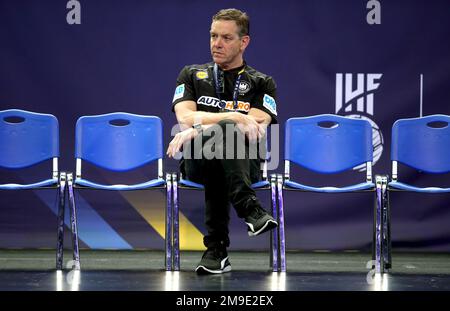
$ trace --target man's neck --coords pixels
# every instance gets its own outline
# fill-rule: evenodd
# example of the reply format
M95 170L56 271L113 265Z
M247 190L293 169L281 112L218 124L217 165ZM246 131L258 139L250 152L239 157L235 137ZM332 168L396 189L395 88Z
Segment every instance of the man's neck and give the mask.
M223 65L218 64L221 70L225 71L229 71L243 66L244 64L243 58L233 64L229 64Z

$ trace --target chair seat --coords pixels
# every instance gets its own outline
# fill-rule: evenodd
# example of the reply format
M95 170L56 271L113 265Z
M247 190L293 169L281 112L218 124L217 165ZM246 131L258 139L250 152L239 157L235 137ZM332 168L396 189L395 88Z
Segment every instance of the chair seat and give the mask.
M446 193L450 192L450 188L430 187L418 187L407 184L400 182L392 182L388 183L389 188L400 190L416 192L423 193Z
M120 184L114 185L106 185L97 183L81 178L75 180L74 185L97 189L106 190L124 191L131 190L142 190L160 186L165 184L165 180L160 178L155 179L142 183L130 185L124 185Z
M181 178L180 177L179 183L178 181L179 185L180 185L192 188L199 189L204 189L204 186L201 184L193 182L192 181Z
M198 189L204 189L204 186L201 184L197 183L184 179L181 178L179 181L179 184L188 187ZM264 187L269 185L270 184L268 181L264 180L252 184L251 187L254 189L256 189Z
M375 188L375 184L371 182L366 182L348 186L342 187L317 187L309 186L292 181L287 180L284 182L285 188L298 189L308 191L326 193L342 193L363 190L367 190Z
M34 189L42 187L58 186L58 179L48 179L42 181L30 184L4 184L0 185L0 190L19 190Z
M268 186L270 185L270 182L266 180L262 180L264 181L260 181L252 184L251 187L254 189L256 189Z

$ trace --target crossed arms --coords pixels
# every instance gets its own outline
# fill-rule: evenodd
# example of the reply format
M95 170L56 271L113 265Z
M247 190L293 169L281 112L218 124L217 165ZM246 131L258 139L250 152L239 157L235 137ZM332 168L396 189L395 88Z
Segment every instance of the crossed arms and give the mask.
M166 153L169 157L173 157L179 151L184 143L198 135L198 131L192 128L193 124L197 123L201 123L204 129L225 119L234 121L242 132L247 136L250 141L255 141L264 136L267 126L271 121L271 116L267 113L257 108L251 108L247 115L237 112L230 112L216 113L201 111L197 111L196 104L194 101L188 100L177 103L174 108L177 120L181 127L182 131L176 134L170 143Z

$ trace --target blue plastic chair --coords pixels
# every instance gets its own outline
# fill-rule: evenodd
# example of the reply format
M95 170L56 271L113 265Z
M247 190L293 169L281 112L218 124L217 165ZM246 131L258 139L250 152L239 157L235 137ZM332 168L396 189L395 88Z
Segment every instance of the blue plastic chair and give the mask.
M392 170L392 180L389 184L389 189L418 192L423 193L446 193L450 192L450 188L430 187L418 187L398 181L398 163L403 164L425 173L438 174L446 173L450 172L450 116L444 115L433 115L419 118L401 119L395 122L392 129L392 145L391 150Z
M271 247L270 266L274 272L280 271L285 272L285 256L283 251L282 255L278 253L278 246L279 236L284 236L284 218L283 211L278 209L278 205L276 203L276 184L277 180L276 175L272 175L269 183L267 175L267 161L263 162L262 175L262 180L253 184L252 183L252 188L259 191L270 190L271 192L272 215L278 222L279 226L275 229L271 231ZM173 206L172 219L168 221L168 225L166 228L166 236L171 236L174 261L173 271L179 271L180 267L179 230L179 196L178 189L197 190L205 190L203 185L189 180L180 174L173 173L172 176L173 200Z
M163 172L163 125L160 117L139 115L120 112L100 115L84 116L79 118L76 124L75 152L76 162L76 175L74 181L72 172L68 174L69 203L75 207L75 201L73 189L93 189L115 191L126 191L156 189L167 189L167 210L170 211L171 197L171 182L164 179ZM82 160L95 166L111 172L124 172L136 169L158 160L158 166L156 178L137 184L101 184L82 177ZM166 258L166 265L170 265L171 258Z
M278 203L283 210L283 190L324 193L374 192L379 185L373 182L372 173L373 150L372 141L372 129L370 124L367 120L350 118L336 115L326 114L313 116L288 119L285 126L285 158L284 181L279 185L278 194ZM329 186L319 187L303 184L291 179L290 170L291 163L298 165L308 170L323 174L332 174L350 171L356 167L365 166L365 178L363 182L342 187Z
M387 188L388 192L395 191L401 191L432 194L437 193L450 193L450 188L432 187L421 187L399 181L399 177L398 170L399 164L404 165L424 173L435 174L442 174L450 172L450 116L446 115L431 115L425 117L402 119L396 121L392 128L392 142L391 149L392 171L392 176ZM389 198L387 194L383 196L383 203L385 207L382 216L383 254L382 258L388 267L392 266L391 255L390 212Z
M58 227L57 244L56 269L62 269L63 252L65 196L66 176L64 172L60 172L58 167L59 149L59 126L57 118L52 115L33 112L15 109L6 110L0 111L0 167L14 170L18 170L37 165L46 161L52 160L52 167L51 178L28 184L20 184L14 183L4 184L0 184L0 190L25 190L56 189L58 194L58 214L57 219ZM71 209L71 218L76 216ZM74 249L74 259L76 253Z

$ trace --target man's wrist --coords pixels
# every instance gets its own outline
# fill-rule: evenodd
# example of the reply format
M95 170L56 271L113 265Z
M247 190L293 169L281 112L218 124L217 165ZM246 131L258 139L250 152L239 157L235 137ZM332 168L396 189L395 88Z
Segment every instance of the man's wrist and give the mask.
M201 123L194 123L192 127L194 130L195 132L196 130L197 134L200 134L202 131L203 130L202 125Z
M241 113L237 112L230 112L231 116L231 118L230 119L237 123L239 123L241 119L242 115Z

